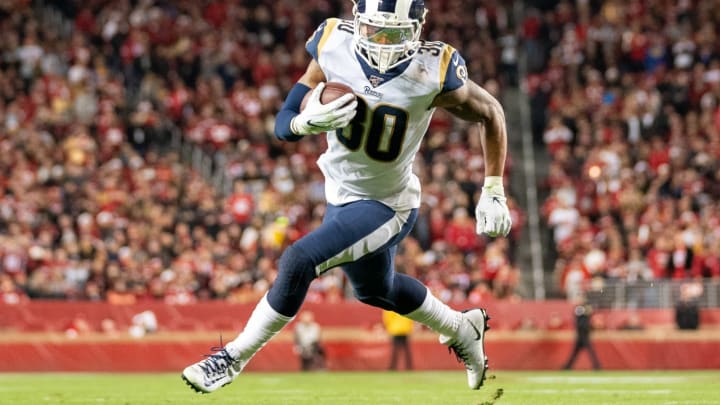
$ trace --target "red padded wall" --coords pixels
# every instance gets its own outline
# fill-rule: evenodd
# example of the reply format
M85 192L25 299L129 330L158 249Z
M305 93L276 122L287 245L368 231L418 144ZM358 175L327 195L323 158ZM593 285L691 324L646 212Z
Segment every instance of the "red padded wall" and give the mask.
M252 305L234 305L221 302L205 302L184 306L169 306L154 301L125 307L99 303L36 301L16 306L0 305L0 371L178 371L207 352L209 347L217 344L217 331L224 331L226 340L234 336L252 310ZM638 314L648 330L635 332L607 331L594 333L595 345L604 367L610 369L677 369L720 368L720 310L704 310L701 314L702 331L696 332L674 331L672 310L639 310ZM486 305L492 317L487 346L491 367L497 369L560 369L573 345L572 306L561 301L515 303L499 302ZM384 336L369 331L380 322L380 310L355 302L345 302L331 305L306 304L304 308L312 310L325 330L333 331L325 342L328 355L328 368L335 370L383 370L388 364L389 345ZM95 333L72 340L59 333L76 317L84 318L95 329L104 318L113 319L123 332L133 314L149 309L157 314L161 333L144 339L132 340L122 333L117 339ZM461 369L455 360L430 332L413 335L412 343L416 369ZM250 364L249 370L297 370L299 365L292 349L289 335L285 333L269 344ZM623 311L599 311L595 314L610 328L618 327L629 315ZM560 331L542 331L553 312L560 315L566 324ZM530 331L515 330L528 317L540 330ZM588 368L589 360L581 354L577 368ZM473 305L452 305L462 310Z
M178 372L201 357L213 342L141 341L137 342L5 343L0 345L0 371L99 371L108 372L151 371ZM720 369L720 341L690 341L610 340L597 339L595 346L603 368L620 370L635 369ZM560 369L572 349L571 340L496 340L486 343L491 369L522 370ZM334 370L385 370L388 364L390 346L385 342L362 342L343 341L326 343L328 369ZM269 343L253 360L248 367L248 371L290 371L299 369L299 364L289 342ZM412 344L415 369L462 369L453 356L449 354L446 348L433 341L419 341ZM576 365L578 369L589 369L589 359L582 353Z

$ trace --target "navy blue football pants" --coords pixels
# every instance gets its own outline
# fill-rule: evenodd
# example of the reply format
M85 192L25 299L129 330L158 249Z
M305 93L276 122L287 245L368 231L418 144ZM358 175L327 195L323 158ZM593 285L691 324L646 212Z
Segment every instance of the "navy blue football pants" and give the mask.
M427 292L426 287L416 279L394 271L394 257L399 243L410 231L417 217L417 209L401 212L396 212L380 202L369 200L363 200L340 206L328 205L322 225L287 248L279 259L279 275L268 293L267 299L272 308L286 316L294 316L299 310L311 283L318 276L334 267L341 266L351 283L356 297L364 303L403 314L411 312L418 308L424 300Z

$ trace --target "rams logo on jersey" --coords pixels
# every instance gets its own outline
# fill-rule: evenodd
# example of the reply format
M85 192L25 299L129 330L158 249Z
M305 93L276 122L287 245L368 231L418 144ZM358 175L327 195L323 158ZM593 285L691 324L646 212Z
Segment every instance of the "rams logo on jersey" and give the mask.
M381 77L379 77L375 75L371 75L368 80L372 85L373 87L377 87L384 82L385 79Z
M462 82L466 82L468 78L468 76L467 69L465 65L458 65L456 69L456 74L458 78L462 80Z

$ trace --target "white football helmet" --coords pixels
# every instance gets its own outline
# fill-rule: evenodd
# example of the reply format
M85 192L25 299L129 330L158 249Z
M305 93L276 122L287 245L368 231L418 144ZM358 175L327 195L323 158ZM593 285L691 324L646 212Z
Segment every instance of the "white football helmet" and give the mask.
M421 45L419 39L427 11L423 0L357 0L353 9L354 19L354 42L359 55L372 67L380 72L384 73L410 59Z

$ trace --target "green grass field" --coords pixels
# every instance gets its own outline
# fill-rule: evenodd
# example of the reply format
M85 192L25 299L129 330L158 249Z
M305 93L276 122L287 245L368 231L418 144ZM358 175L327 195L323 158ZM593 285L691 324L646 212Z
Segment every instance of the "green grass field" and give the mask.
M0 404L259 404L333 404L443 404L549 405L640 404L656 405L665 404L720 404L720 372L695 371L683 372L492 372L485 386L479 392L466 389L464 372L449 372L347 373L343 372L299 373L245 373L232 384L210 395L197 394L184 385L178 374L67 374L63 373L33 374L0 374Z

